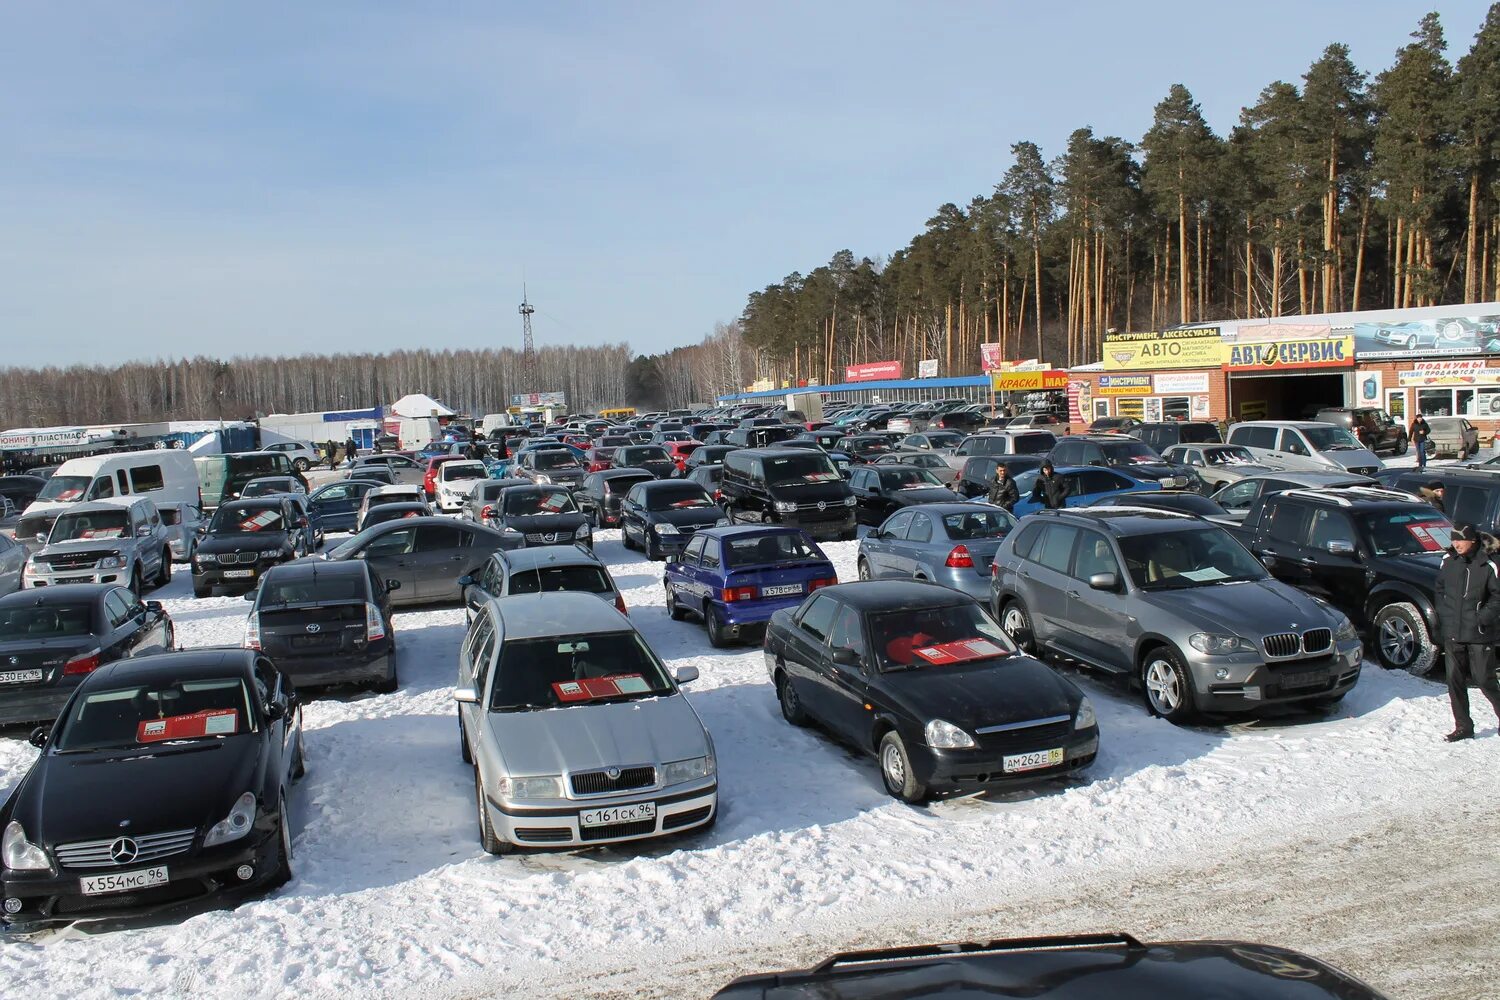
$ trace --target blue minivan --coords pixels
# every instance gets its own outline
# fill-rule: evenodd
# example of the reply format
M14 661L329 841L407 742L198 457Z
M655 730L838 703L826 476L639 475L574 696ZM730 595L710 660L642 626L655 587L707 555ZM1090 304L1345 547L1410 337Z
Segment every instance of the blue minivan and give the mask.
M710 528L698 531L680 553L670 557L665 567L666 608L672 620L683 620L689 613L704 621L711 645L720 648L743 638L749 630L763 626L778 609L797 607L811 591L838 583L832 563L804 531L793 527L768 525L741 525Z

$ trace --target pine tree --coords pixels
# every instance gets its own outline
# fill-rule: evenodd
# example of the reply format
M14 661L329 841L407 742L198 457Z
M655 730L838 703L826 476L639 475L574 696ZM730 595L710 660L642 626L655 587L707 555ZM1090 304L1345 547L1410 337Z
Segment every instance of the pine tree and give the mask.
M1481 195L1494 184L1500 164L1500 4L1493 4L1470 50L1459 60L1455 76L1456 94L1456 152L1468 182L1467 225L1464 262L1464 295L1467 302L1487 298L1489 285L1480 263Z
M1152 126L1141 143L1145 155L1143 186L1162 216L1176 220L1179 288L1179 321L1186 324L1202 313L1203 303L1198 303L1195 311L1192 292L1193 267L1189 251L1188 227L1190 217L1201 223L1215 191L1215 164L1222 152L1222 145L1204 120L1200 108L1184 85L1173 84L1167 97L1156 106ZM1170 268L1170 253L1162 253L1162 285Z

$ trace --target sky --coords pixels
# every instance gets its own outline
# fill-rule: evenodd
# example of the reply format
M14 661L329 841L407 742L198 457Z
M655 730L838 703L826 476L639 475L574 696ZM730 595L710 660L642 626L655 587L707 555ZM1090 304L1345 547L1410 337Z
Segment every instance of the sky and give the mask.
M1426 9L1440 11L1454 62L1466 51L1488 5L1478 2L1201 2L777 3L386 3L10 2L0 17L0 365L57 365L160 357L520 346L522 282L534 304L537 345L621 342L645 354L696 341L739 314L750 291L826 262L841 247L874 258L902 248L941 204L989 192L1011 162L1010 144L1031 139L1052 158L1078 126L1137 141L1172 83L1184 82L1222 135L1271 80L1297 80L1328 43L1344 42L1365 72L1384 70Z

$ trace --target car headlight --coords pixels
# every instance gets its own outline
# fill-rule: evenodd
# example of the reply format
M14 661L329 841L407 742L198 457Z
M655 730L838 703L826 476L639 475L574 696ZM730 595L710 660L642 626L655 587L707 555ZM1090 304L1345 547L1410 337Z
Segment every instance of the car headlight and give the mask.
M40 566L33 560L29 560L24 564L23 575L27 577L33 577L43 575Z
M656 532L660 535L666 536L671 535L676 535L680 534L679 529L674 524L668 523L662 523L654 526Z
M575 538L588 538L591 534L591 529L587 522L578 526L574 533Z
M552 480L550 476L542 474L536 474L533 481L539 484L551 484Z
M797 511L797 503L790 501L775 501L773 505L775 510L782 513L791 513Z
M6 827L3 836L3 845L0 850L5 868L18 871L51 869L47 854L43 848L28 841L23 828L19 821L12 820Z
M974 738L958 727L944 720L936 719L927 723L923 731L928 747L940 749L953 749L974 748L976 744Z
M214 824L205 837L203 845L205 848L242 839L252 828L256 810L256 799L253 793L247 791L238 798L225 818Z
M501 527L502 534L523 534L518 528L508 524Z
M1085 696L1081 701L1074 720L1074 730L1080 730L1088 729L1097 725L1096 714L1089 699Z
M123 568L125 564L124 556L118 554L107 554L100 558L97 564L98 568L104 569Z
M1358 638L1357 631L1351 620L1345 617L1334 633L1334 639L1338 642L1351 641Z
M1195 633L1189 637L1189 642L1192 647L1200 652L1213 655L1224 655L1239 652L1255 652L1255 647L1249 641L1236 635L1209 633Z
M856 498L852 495L845 498L843 502L845 507L855 507L857 503Z
M707 756L669 763L663 766L662 785L670 785L712 776L716 770L716 764L713 754Z
M498 790L501 797L513 799L563 799L562 780L560 776L532 776L530 777L508 777L499 779Z

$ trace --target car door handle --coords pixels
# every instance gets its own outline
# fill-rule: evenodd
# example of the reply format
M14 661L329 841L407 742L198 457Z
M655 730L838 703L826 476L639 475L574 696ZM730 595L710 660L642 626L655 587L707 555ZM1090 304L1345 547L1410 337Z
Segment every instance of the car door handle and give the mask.
M1275 559L1280 558L1274 550L1265 549L1260 552L1261 557Z
M1317 560L1312 557L1304 557L1296 561L1306 567L1312 567L1317 565Z
M1077 599L1081 599L1082 595L1078 590L1069 590L1065 592L1067 596Z

